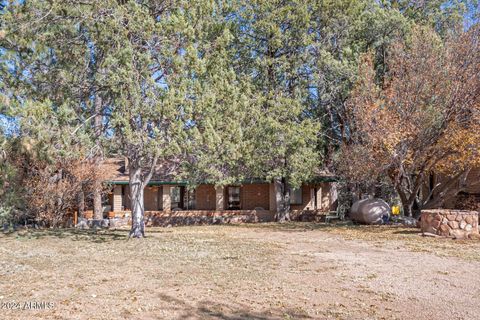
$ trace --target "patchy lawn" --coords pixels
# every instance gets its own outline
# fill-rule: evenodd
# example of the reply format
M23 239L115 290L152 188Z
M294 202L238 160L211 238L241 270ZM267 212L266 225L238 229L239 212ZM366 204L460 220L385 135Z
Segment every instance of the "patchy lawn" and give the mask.
M163 228L149 228L147 239L126 241L127 230L101 231L97 233L73 230L21 232L0 236L0 319L131 319L391 319L474 319L480 312L480 281L478 275L480 264L480 242L418 237L416 229L300 223L286 224L268 224ZM51 302L50 308L24 310L25 302Z

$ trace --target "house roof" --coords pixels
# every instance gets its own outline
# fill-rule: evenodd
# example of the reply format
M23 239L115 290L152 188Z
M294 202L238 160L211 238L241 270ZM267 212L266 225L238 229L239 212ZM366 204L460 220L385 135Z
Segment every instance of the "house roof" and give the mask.
M105 175L108 182L115 184L128 184L129 178L128 170L125 159L119 158L110 158L103 161L100 165L100 170L102 170ZM174 183L175 184L182 183L175 179L175 171L172 165L169 165L168 162L158 163L153 174L150 185L155 183L153 182L162 182L162 184Z
M129 185L129 176L126 164L125 159L121 158L110 158L105 160L100 164L100 168L106 178L107 183L120 185ZM176 179L175 174L177 173L175 167L170 163L165 161L156 165L155 171L148 185L186 185L190 183L187 181L180 181ZM310 183L333 182L339 180L331 173L324 170L319 170L311 180ZM265 179L249 178L238 183L240 184L269 183Z

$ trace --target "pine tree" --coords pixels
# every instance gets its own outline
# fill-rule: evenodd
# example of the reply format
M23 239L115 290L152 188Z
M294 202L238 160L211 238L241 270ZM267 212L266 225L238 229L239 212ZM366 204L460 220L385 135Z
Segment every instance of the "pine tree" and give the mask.
M13 68L4 74L20 108L28 110L30 105L24 103L26 97L35 104L47 104L50 111L57 112L60 106L66 109L72 123L76 123L89 136L91 152L102 154L105 147L128 158L130 196L132 203L132 229L130 235L134 237L144 237L144 213L143 190L150 180L158 163L167 161L190 170L196 177L219 178L222 171L222 181L227 181L233 171L223 169L219 162L215 172L208 172L206 164L214 160L230 158L232 167L241 154L241 132L238 120L244 118L247 101L240 90L243 86L227 60L231 54L227 49L232 39L227 18L229 6L220 2L178 1L167 6L161 1L129 1L75 2L67 7L62 1L31 1L10 5L5 16L5 40L2 44L8 52L4 61ZM228 127L220 121L226 118L230 119ZM106 143L97 143L101 134Z
M237 46L239 51L237 65L238 72L251 77L254 105L251 111L257 122L250 127L249 137L254 142L253 153L249 160L249 166L254 176L275 181L278 198L282 200L277 210L276 220L283 221L289 219L291 188L296 188L309 179L320 164L318 149L318 133L320 129L318 122L307 114L307 98L309 94L309 81L311 66L309 48L312 44L311 25L311 5L302 1L244 1L238 12Z

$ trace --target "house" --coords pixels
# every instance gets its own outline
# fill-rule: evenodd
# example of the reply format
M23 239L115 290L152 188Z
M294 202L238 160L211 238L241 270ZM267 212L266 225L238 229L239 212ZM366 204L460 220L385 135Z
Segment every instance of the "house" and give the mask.
M253 179L222 187L216 187L212 184L199 184L193 189L187 181L176 181L169 170L168 165L159 164L144 192L144 202L147 224L158 225L213 222L220 219L226 222L240 222L269 221L273 220L279 202L275 196L275 186L272 182ZM336 202L336 191L335 178L327 173L321 173L312 181L304 184L299 188L291 191L291 211L293 216L299 219L324 213L335 210ZM131 214L131 208L129 188L129 178L124 159L108 159L102 165L102 169L108 173L108 183L111 187L111 192L105 200L105 210L110 218L128 218Z
M471 210L480 210L480 168L477 167L470 170L464 175L457 179L453 179L441 173L432 173L422 188L420 195L424 201L428 200L431 208L458 209Z
M446 203L446 207L449 208L463 209L474 210L480 211L480 168L477 167L470 170L468 174L464 180L459 182L458 188L460 191L452 201Z

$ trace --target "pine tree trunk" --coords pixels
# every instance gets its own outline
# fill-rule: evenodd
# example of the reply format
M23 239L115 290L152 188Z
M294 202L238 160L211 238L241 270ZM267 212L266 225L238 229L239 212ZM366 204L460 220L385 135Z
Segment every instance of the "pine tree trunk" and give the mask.
M92 217L96 220L100 220L103 219L102 196L101 198L101 184L100 180L95 182L94 195L93 193L94 201L94 217Z
M275 185L277 204L278 202L277 209L275 220L279 222L291 221L290 214L290 192L285 178L277 179L274 181Z
M85 195L83 189L79 191L78 198L78 217L80 218L84 218L85 208Z
M101 143L100 139L102 132L102 119L103 121L102 112L102 99L97 92L95 99L94 110L95 115L94 120L94 127L96 143L97 148L99 153L95 161L97 165L97 170L99 162L102 160ZM101 192L102 186L100 181L95 181L94 189L93 193L94 207L94 219L97 220L103 219L102 196Z
M145 237L145 233L144 212L144 191L143 184L141 178L141 168L133 168L131 164L130 168L130 193L132 209L132 225L129 237L141 238Z

